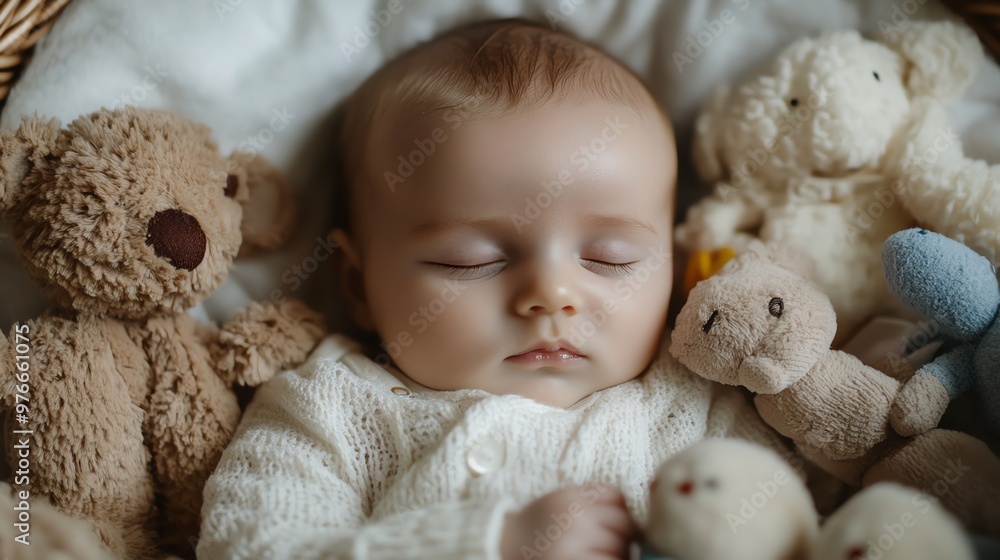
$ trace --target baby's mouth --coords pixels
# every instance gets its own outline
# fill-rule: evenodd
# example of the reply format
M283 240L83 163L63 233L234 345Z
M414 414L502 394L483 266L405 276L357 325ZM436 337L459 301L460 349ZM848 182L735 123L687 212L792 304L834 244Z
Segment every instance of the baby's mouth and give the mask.
M587 357L570 345L560 341L549 345L541 345L526 351L508 357L503 361L527 367L566 367L574 365Z

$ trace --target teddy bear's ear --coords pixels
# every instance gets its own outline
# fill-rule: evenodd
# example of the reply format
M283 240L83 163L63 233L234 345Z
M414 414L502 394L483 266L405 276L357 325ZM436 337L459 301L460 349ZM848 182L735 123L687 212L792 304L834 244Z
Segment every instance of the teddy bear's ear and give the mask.
M31 171L40 165L51 152L55 145L60 131L60 123L55 119L47 119L37 116L26 117L15 132L5 131L0 137L0 215L4 215L13 203L16 195L25 179Z
M721 160L719 142L721 135L724 134L722 119L723 114L729 99L730 90L728 86L722 86L713 94L712 98L699 115L695 123L695 134L693 144L692 153L696 170L701 180L705 182L715 182L725 179L723 164Z
M904 82L912 98L929 97L941 100L948 100L957 97L972 80L983 58L982 47L973 32L962 24L948 21L934 22L914 21L883 29L884 42L902 56L905 64Z
M261 250L266 251L275 249L286 243L294 232L298 214L297 195L283 173L256 155L243 152L235 152L230 158L231 167L230 174L237 181L235 198L243 207L243 217L241 227L243 240L238 256L244 257Z

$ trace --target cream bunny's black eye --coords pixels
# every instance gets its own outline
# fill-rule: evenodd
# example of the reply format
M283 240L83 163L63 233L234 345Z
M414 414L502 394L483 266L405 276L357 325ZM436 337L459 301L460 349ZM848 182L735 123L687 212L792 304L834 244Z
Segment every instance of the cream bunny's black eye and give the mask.
M794 107L798 106L799 102L797 98L792 98L789 102L792 107Z
M873 71L873 75L876 80L876 81L880 81L880 77L877 71Z
M779 297L773 297L769 302L768 306L768 310L771 315L775 317L780 317L784 311L784 307L783 300Z
M225 196L230 198L234 198L237 192L239 184L239 180L237 176L233 174L229 174L227 178L226 185L224 191Z

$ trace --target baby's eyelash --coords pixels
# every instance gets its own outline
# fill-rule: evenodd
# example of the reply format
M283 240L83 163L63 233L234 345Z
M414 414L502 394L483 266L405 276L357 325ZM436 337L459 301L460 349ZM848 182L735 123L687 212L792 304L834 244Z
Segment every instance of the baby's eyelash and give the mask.
M496 261L477 265L454 265L436 262L426 262L429 264L460 280L478 279L493 275L498 272L506 265L506 261ZM638 261L623 263L611 263L597 260L583 259L586 268L596 273L629 274L635 271L634 266Z
M493 262L470 266L462 265L453 265L435 262L430 262L426 263L436 267L454 276L459 279L474 279L482 277L497 271L505 265L505 261L495 261Z
M594 266L603 271L615 273L630 273L634 271L634 265L637 261L626 263L611 263L595 260L583 259L589 264Z

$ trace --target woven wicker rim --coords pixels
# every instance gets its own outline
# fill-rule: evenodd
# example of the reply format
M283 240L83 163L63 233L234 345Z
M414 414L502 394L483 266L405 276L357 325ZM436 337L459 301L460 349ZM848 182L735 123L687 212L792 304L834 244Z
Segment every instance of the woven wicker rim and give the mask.
M962 16L966 23L976 31L986 48L991 51L995 58L1000 62L1000 4L994 0L985 1L979 0L944 0L945 5L955 12Z
M5 98L11 88L28 51L37 41L47 33L59 12L68 4L70 0L3 0L0 4L0 99Z

